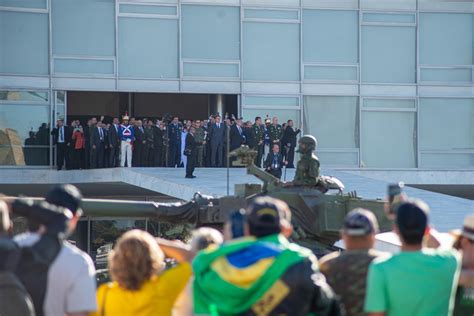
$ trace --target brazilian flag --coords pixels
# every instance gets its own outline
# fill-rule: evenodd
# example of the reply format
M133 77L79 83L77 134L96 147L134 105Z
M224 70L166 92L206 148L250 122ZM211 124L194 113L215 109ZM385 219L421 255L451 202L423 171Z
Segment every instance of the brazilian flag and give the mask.
M204 250L193 260L194 280L194 310L196 315L235 315L252 309L257 314L267 314L289 293L290 289L280 279L287 269L311 255L311 251L290 243L281 235L274 235L258 239L245 237L228 243L218 248Z

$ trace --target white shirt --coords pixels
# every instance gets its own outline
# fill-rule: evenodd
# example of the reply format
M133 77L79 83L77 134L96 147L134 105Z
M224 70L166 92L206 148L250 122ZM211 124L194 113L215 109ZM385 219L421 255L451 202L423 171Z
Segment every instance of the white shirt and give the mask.
M45 315L50 316L63 315L67 313L84 312L96 311L97 307L96 302L96 290L95 267L90 257L85 253L76 247L66 242L51 265L48 272L45 300L43 308ZM26 233L15 236L14 241L21 247L27 247L32 245L38 241L40 237L35 233Z

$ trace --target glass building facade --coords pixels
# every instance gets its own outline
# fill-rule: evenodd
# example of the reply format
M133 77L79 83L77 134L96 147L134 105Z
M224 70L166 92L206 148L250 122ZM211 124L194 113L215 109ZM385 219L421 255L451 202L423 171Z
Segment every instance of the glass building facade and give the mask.
M338 167L404 169L474 169L474 4L465 1L404 0L55 0L0 0L0 166L50 166L52 154L49 133L50 123L67 114L66 91L95 91L235 94L239 96L239 112L245 119L253 120L255 116L276 115L282 120L291 119L304 124L304 132L314 134L319 140L318 155L324 165Z

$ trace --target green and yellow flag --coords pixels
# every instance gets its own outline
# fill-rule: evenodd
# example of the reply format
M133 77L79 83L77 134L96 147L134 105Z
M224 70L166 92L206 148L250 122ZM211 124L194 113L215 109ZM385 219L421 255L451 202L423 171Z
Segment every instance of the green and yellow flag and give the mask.
M194 309L196 315L235 315L249 310L274 308L278 300L282 300L288 294L289 290L285 284L279 280L289 267L303 260L311 254L309 250L289 243L282 235L273 235L264 239L242 238L226 244L218 248L203 251L195 259L193 263L194 275ZM268 291L278 296L275 301L275 295L271 295L271 302L260 304Z

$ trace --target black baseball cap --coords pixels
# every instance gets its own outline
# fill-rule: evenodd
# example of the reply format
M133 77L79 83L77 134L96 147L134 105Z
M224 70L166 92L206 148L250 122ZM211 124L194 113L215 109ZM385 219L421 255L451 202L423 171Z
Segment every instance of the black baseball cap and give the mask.
M356 237L361 236L366 236L370 234L375 234L379 232L379 226L376 218L374 214L370 211L366 209L360 208L356 208L346 215L342 230L345 235Z
M406 243L411 244L421 243L423 237L425 233L426 229L428 225L428 218L429 208L427 204L420 200L411 199L399 205L397 212L396 223L400 234L403 239Z
M78 212L82 214L81 204L82 200L82 195L78 188L70 184L60 185L55 187L46 194L45 200L49 203L69 209L75 216Z
M291 223L291 213L287 204L280 200L269 197L257 197L247 208L247 221L249 225L249 229L251 234L257 237L261 237L270 235L280 233L282 221L283 222Z

